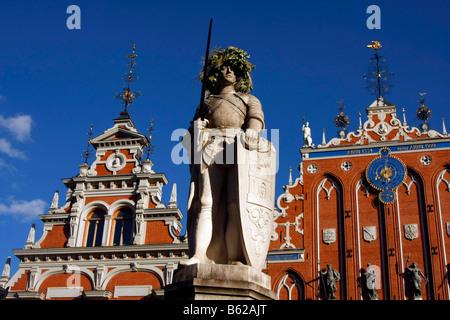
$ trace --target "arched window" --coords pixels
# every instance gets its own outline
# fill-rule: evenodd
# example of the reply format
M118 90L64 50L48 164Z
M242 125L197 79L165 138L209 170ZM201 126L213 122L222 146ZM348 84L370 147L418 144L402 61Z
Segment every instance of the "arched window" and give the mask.
M129 209L121 208L114 218L114 229L113 244L114 246L123 245L132 245L132 237L133 215Z
M290 272L288 272L281 280L278 286L277 295L279 300L304 300L304 285L302 280L297 276Z
M102 210L96 209L92 213L87 220L88 231L86 243L86 247L102 246L103 228L104 230L105 215Z

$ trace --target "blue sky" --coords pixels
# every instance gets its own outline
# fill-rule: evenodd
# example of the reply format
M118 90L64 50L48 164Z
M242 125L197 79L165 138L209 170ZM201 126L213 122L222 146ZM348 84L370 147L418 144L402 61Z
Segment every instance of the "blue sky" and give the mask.
M409 125L418 125L415 114L419 92L427 92L426 103L432 110L431 126L442 132L442 117L446 118L450 127L448 81L450 76L448 1L366 1L362 0L342 1L174 1L93 1L72 0L68 1L13 1L1 3L0 18L0 205L0 269L13 248L23 248L32 222L36 224L36 240L40 238L43 226L38 215L47 212L55 190L60 190L60 206L67 190L60 179L75 176L82 161L81 153L86 148L88 127L93 123L95 136L109 128L123 107L113 96L122 89L122 76L127 70L125 57L136 43L138 80L133 87L143 93L129 110L137 129L144 133L153 118L155 129L153 139L156 150L152 158L155 171L165 173L170 183L164 189L163 201L168 203L172 183L178 183L179 204L184 214L186 210L189 174L187 165L174 165L171 160L171 151L177 142L171 141L171 133L178 128L187 128L199 101L201 86L197 79L204 53L209 19L214 19L211 45L225 47L232 45L247 50L256 69L252 73L254 88L252 92L262 103L268 129L279 129L279 171L277 177L277 196L287 182L290 165L295 177L300 159L299 148L303 145L301 127L303 114L310 123L314 144L321 144L323 128L329 141L337 131L332 121L338 112L336 101L343 100L351 122L350 131L358 127L358 111L365 115L365 108L376 99L367 92L362 76L366 71L373 52L365 47L373 40L379 40L383 46L381 52L386 58L391 71L395 73L392 91L386 98L398 107L398 115L404 107ZM81 8L81 30L70 30L66 27L67 7L74 4ZM365 11L373 3L381 8L381 29L368 30L366 23L369 16ZM18 268L17 258L13 258L13 272Z

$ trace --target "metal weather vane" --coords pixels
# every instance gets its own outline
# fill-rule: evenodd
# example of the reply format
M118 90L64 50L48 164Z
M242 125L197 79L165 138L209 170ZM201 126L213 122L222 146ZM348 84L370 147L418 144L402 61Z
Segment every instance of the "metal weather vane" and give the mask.
M366 81L368 91L372 94L377 95L378 102L382 100L384 95L388 94L392 87L392 79L395 74L389 71L386 61L386 59L378 54L378 50L382 47L379 41L372 41L371 45L367 45L367 47L376 51L373 57L370 61L370 64L367 73L363 77Z
M84 163L87 164L88 160L91 156L92 155L90 150L91 142L92 135L94 134L93 129L93 124L91 124L90 127L90 131L87 133L88 137L88 144L86 150L83 150L82 156L84 160Z
M141 91L135 92L130 89L131 83L134 83L136 79L138 79L137 73L133 72L134 67L135 69L136 63L134 60L137 56L135 53L135 45L133 45L133 49L132 54L126 57L130 59L127 64L129 70L122 79L124 80L123 92L115 94L115 98L120 99L121 103L125 105L125 111L127 111L127 107L132 104L135 99L141 96Z

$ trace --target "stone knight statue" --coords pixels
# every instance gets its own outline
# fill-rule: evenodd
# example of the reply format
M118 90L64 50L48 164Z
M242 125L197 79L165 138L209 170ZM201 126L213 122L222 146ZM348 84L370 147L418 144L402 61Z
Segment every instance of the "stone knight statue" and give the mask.
M187 135L183 139L183 145L189 150L191 178L188 206L188 219L187 223L190 257L186 264L205 263L234 264L245 264L260 269L265 258L270 240L270 229L273 211L275 174L251 173L253 168L263 168L262 161L272 167L274 150L270 142L258 136L264 128L264 116L260 101L248 92L252 90L250 71L255 67L246 60L250 57L245 51L232 47L214 51L207 62L206 80L200 77L206 87L207 96L204 101L197 109ZM264 152L254 151L256 161L252 167L237 158L252 153L244 147L254 144L260 145L263 139L269 147ZM250 190L258 190L258 196L254 197L253 203L242 203L252 198L251 194L246 193ZM262 206L265 202L270 203Z

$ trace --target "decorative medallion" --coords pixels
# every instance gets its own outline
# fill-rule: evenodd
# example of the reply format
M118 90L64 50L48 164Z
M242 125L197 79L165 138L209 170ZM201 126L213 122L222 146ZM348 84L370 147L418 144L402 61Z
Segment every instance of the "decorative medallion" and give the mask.
M421 157L420 161L423 165L427 165L431 164L432 160L432 158L430 156L426 155L425 155Z
M307 171L312 174L316 173L318 170L318 166L316 164L312 164L307 167Z
M334 228L331 228L327 229L323 229L322 234L322 239L324 243L329 244L334 243L336 240L336 229Z
M124 155L117 150L116 149L115 153L111 154L108 158L106 162L106 166L108 169L109 170L115 172L122 169L125 165L126 161L126 159L125 155Z
M405 238L409 240L413 240L417 238L419 233L418 228L418 224L406 224L408 225L404 225Z
M345 171L349 171L352 167L352 163L348 161L344 161L341 165L341 169Z
M368 242L369 242L373 241L377 239L377 235L376 226L366 226L368 227L363 227L363 239Z

